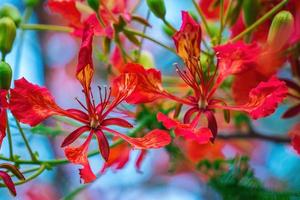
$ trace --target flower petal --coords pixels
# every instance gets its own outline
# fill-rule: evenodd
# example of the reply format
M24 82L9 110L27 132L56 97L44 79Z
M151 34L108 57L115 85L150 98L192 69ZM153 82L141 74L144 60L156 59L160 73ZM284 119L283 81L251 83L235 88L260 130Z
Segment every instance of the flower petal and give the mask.
M146 154L147 156L147 151L145 150L141 150L140 154L139 154L137 159L135 163L135 166L138 172L141 172L141 169L140 171L143 160L144 161Z
M291 136L291 144L292 146L299 155L300 155L300 123L297 123L289 132L288 134Z
M94 33L93 28L89 25L87 24L83 30L82 41L79 53L78 59L78 63L76 72L76 76L78 80L79 80L83 87L86 91L89 91L90 85L94 74L94 70L92 58L92 45Z
M133 148L140 149L160 148L165 146L169 144L171 142L171 138L168 132L162 130L156 129L155 129L151 131L143 137L139 138L133 138L123 134L119 133L118 132L113 130L106 127L102 127L102 129L107 131L115 135L116 136L121 138L128 142Z
M15 196L16 196L16 190L13 182L11 178L6 172L2 171L0 171L0 177L3 181L6 186L9 190L12 195Z
M68 116L67 112L62 109L55 103L54 99L48 90L44 87L40 87L28 82L26 79L22 78L15 81L15 88L11 90L11 97L9 106L13 114L17 119L23 123L28 124L34 126L38 124L47 118L53 115L63 115Z
M73 26L80 26L81 24L81 14L78 10L76 6L76 1L74 0L48 0L47 6L49 7L51 11L59 14L62 15L63 18L69 21L69 23Z
M252 89L249 94L249 99L247 103L243 105L239 106L217 106L215 107L222 108L232 110L242 111L246 112L254 119L265 117L273 113L277 107L279 103L281 103L288 93L288 89L284 81L279 81L276 77L272 77L266 82L262 82L258 84L256 88Z
M213 140L215 139L218 133L218 128L216 119L213 112L209 110L208 110L203 113L206 115L208 122L208 127L213 135Z
M180 123L176 121L163 114L160 111L157 115L157 119L158 121L163 123L163 124L167 129L171 129L176 127L176 126Z
M282 118L290 118L295 116L299 114L300 114L300 104L296 105L290 108L283 114Z
M103 120L101 124L103 126L108 126L113 125L127 128L131 128L133 127L132 124L131 124L127 121L123 119L119 118L110 118Z
M75 130L66 137L63 142L62 141L61 147L63 147L67 146L71 144L77 139L85 132L90 130L90 127L88 126L82 126Z
M79 164L83 166L83 168L79 170L80 172L79 171L80 176L84 183L88 183L93 181L96 177L94 173L92 172L88 159L87 155L89 144L92 138L93 134L92 132L91 132L85 142L79 147L69 147L65 148L65 154L67 158L70 162L75 164Z
M200 54L201 33L201 28L199 24L190 16L188 12L184 11L182 11L182 24L180 30L174 34L173 38L174 42L177 49L177 52L180 57L184 60L188 60L191 58L199 58Z
M129 159L130 153L130 148L128 144L127 143L123 143L111 148L108 160L106 161L101 170L101 173L104 173L107 168L112 168L117 169L115 170L121 169L126 165Z
M107 161L109 157L110 151L109 143L108 142L106 137L102 131L101 130L97 130L95 133L98 141L98 144L100 152L105 161Z
M186 139L189 139L197 141L200 144L208 143L210 139L214 138L213 137L213 135L210 129L209 128L201 127L203 128L198 128L192 124L182 124L179 122L175 120L171 119L165 115L161 113L158 113L157 117L158 121L161 121L166 128L169 129L175 128L174 131L177 136L182 136ZM198 123L198 119L195 119L194 118L195 123ZM198 117L196 116L198 118L201 116L199 114Z
M6 110L5 108L1 108L0 106L0 147L1 149L2 142L6 135L6 129L7 123Z
M162 96L161 94L163 90L162 85L162 80L160 71L151 68L146 70L143 66L139 65L140 64L128 63L124 68L124 73L136 74L137 78L137 84L135 89L131 95L125 100L129 103L135 104L151 102Z
M242 42L240 42L233 44L229 43L224 45L221 45L214 47L215 52L216 52L218 63L218 70L220 74L224 77L228 76L226 75L236 74L240 73L252 68L252 69L256 67L257 65L257 57L260 53L260 49L257 44L253 43L255 44L248 45Z

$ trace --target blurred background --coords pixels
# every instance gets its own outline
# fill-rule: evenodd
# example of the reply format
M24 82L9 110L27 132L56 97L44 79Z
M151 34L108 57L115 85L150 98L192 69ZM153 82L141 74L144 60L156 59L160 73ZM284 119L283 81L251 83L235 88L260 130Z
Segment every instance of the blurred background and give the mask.
M79 166L69 165L61 166L50 171L46 171L38 178L24 185L17 186L18 196L14 199L27 200L54 200L62 198L79 187L78 193L75 199L82 200L90 200L94 199L101 200L152 200L156 199L165 200L185 200L222 199L219 194L195 173L183 170L175 173L169 172L169 156L164 150L154 150L149 152L141 168L141 172L136 171L134 164L139 152L133 151L130 157L130 161L123 170L116 171L109 169L93 183L86 186L81 185L78 174ZM74 98L81 95L78 83L74 77L78 51L81 40L66 33L27 31L23 32L19 31L13 51L8 55L7 60L14 69L14 78L25 77L30 81L40 85L45 85L50 89L58 104L64 108L79 107ZM251 166L254 170L255 176L268 187L280 190L296 190L300 188L300 158L288 144L278 144L270 142L252 140L247 142L235 140L234 143L230 142L222 146L222 152L226 158L232 158L240 153L239 148L248 148ZM281 106L272 116L253 122L255 130L268 135L273 134L284 135L298 121L300 117L287 120L279 120L281 116L288 106ZM61 138L55 139L37 135L28 134L32 147L44 160L64 157L60 144ZM177 56L146 40L143 44L143 49L150 51L154 59L154 65L164 73L170 75L175 74L173 63L180 62ZM190 1L174 0L166 0L168 21L178 29L181 23L181 10L195 11ZM61 17L50 13L42 2L39 7L35 9L29 21L31 23L54 24L66 24ZM149 22L154 25L151 29L147 29L146 33L160 40L165 44L173 47L173 42L162 30L162 22L150 14ZM105 66L94 58L97 69L96 83L106 84ZM16 152L24 158L30 157L22 151L24 147L20 136L17 133L13 135ZM24 6L21 0L0 0L0 6L6 3L10 3L16 6L24 15ZM94 171L101 169L103 162L100 156L89 158ZM137 11L142 16L146 18L147 6L143 0ZM6 189L0 188L0 200L12 199ZM8 145L6 139L1 150L1 154L8 155ZM97 148L96 144L93 148Z

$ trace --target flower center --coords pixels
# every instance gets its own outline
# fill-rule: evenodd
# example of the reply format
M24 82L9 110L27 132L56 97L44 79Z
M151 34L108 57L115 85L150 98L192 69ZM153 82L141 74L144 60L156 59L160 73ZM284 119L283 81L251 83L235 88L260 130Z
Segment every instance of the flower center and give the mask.
M92 117L90 121L90 127L94 129L99 128L97 127L101 124L100 123L98 119L98 117Z
M206 108L208 104L206 100L199 100L198 103L199 108L201 109L205 109Z

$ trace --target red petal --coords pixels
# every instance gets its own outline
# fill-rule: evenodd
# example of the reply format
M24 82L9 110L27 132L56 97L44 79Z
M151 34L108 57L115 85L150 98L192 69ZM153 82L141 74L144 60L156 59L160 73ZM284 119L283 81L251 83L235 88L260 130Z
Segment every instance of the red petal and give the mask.
M199 58L200 54L201 33L201 29L200 25L196 22L194 20L189 14L188 12L184 11L182 11L182 24L180 30L174 34L173 38L174 42L177 49L177 52L180 57L185 60L189 60L189 58Z
M288 90L287 86L284 82L279 80L275 77L271 77L267 82L263 82L259 83L257 87L251 90L249 94L249 99L247 103L243 105L239 106L217 106L215 107L223 108L231 110L235 110L248 112L250 116L254 119L265 117L273 113L277 107L279 103L281 103L286 96L287 96Z
M6 172L2 171L0 171L0 177L3 181L6 186L9 190L13 196L16 196L16 190L13 182L11 178Z
M267 79L267 78L258 73L256 70L250 70L245 73L239 74L234 77L234 80L232 85L232 89L233 97L235 101L236 104L241 105L247 103L247 102L249 98L249 92L259 84L260 82L268 80Z
M103 126L107 126L114 125L127 128L131 128L133 127L132 124L131 124L127 121L123 119L119 118L110 118L103 120L101 124Z
M291 143L292 146L300 156L300 123L299 123L295 125L289 133L289 134L291 137L292 138Z
M84 182L84 183L88 183L93 181L96 177L92 171L89 164L88 160L87 155L89 144L92 138L93 134L92 131L84 143L79 147L69 147L65 148L65 154L67 158L71 163L78 164L82 165L83 167L84 168L80 169L80 175Z
M167 129L171 129L176 127L176 126L180 123L176 121L163 114L160 111L157 115L157 119L158 121L163 123L163 124Z
M61 147L63 147L67 146L71 144L85 132L90 130L90 127L88 126L82 126L71 133L65 138L61 145Z
M211 111L205 111L204 114L206 115L208 122L208 127L213 135L213 139L215 139L217 135L218 132L218 128L216 120L213 112Z
M137 85L135 89L131 95L125 100L129 103L135 104L151 102L155 100L160 97L163 90L161 83L162 83L161 75L160 71L159 71L155 69L149 69L147 70L142 66L138 64L130 63L124 67L124 73L136 74L137 78Z
M224 77L225 77L232 74L237 74L245 71L249 69L253 69L257 66L257 62L256 59L260 52L260 48L256 44L246 45L246 44L242 42L237 42L239 43L231 44L227 44L214 47L214 49L216 53L218 61L218 70L220 74Z
M192 128L188 126L187 127L183 126L178 126L174 131L176 135L181 136L182 136L187 140L194 140L198 142L200 144L205 144L209 142L213 137L213 135L210 129L205 127L199 128Z
M138 78L136 74L134 73L124 73L117 77L113 80L113 90L112 92L115 97L116 95L116 99L126 99L133 93L137 86L138 82Z
M70 24L77 27L81 25L81 14L78 10L76 6L76 1L74 0L49 0L47 4L51 11L59 14L62 15L63 18L69 21Z
M6 129L7 123L6 110L5 108L1 108L0 106L0 147L1 149L2 142L6 135Z
M300 104L297 105L290 108L283 114L282 118L290 118L296 116L296 115L300 114Z
M109 157L110 151L109 143L108 142L106 137L102 131L100 130L99 130L95 132L98 142L99 149L101 154L105 161L107 161Z
M102 127L103 129L115 135L116 136L121 138L128 142L128 143L132 145L133 148L140 149L160 148L165 146L169 144L171 142L171 138L168 132L162 130L156 129L151 131L143 137L139 138L133 138L126 135L121 134L113 130L106 127Z
M141 168L142 163L145 158L145 157L147 153L147 151L145 150L141 150L141 151L136 161L135 166L138 172L142 171L140 170Z
M197 128L196 126L199 120L200 115L196 116L194 120L193 120L196 125L194 124L182 124L179 122L172 119L161 113L158 113L157 117L158 121L162 121L164 125L167 129L175 128L175 130L174 131L177 136L182 136L186 139L196 140L199 144L203 144L209 142L210 139L213 138L213 135L209 128Z
M76 72L76 76L77 78L80 82L85 90L88 91L94 74L94 70L92 58L92 45L94 33L93 29L90 25L86 25L83 31L82 41L79 53L78 59L78 63Z
M30 124L28 125L34 126L38 124L47 118L53 115L68 115L67 112L62 109L55 103L54 99L48 90L44 87L40 87L29 82L23 78L15 81L15 88L11 90L10 108L12 112L17 119L23 123Z
M292 138L292 142L291 143L293 147L300 156L300 135L296 135Z
M101 170L101 173L104 173L107 168L112 167L110 168L114 167L116 169L122 169L127 163L129 159L130 152L130 148L127 143L122 143L110 149L110 152L109 157L107 161L103 166Z

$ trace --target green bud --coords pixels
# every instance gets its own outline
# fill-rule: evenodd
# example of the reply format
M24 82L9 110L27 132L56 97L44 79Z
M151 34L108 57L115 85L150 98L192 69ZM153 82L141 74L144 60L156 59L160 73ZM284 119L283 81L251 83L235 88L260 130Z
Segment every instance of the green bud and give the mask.
M33 7L37 6L40 2L40 0L23 0L25 5L29 7Z
M4 89L6 90L10 89L11 82L12 78L12 70L9 64L3 61L0 61L0 89Z
M166 11L166 9L165 5L164 0L147 0L147 4L152 13L157 17L161 19L165 19Z
M87 0L88 4L94 11L98 12L99 6L99 2L102 0Z
M8 17L12 19L16 25L17 27L20 24L21 20L21 16L19 10L14 6L10 4L4 4L0 9L0 18L4 17Z
M15 24L11 18L7 17L2 17L4 18L0 18L0 50L2 54L3 57L8 53L11 51L15 38L16 34L16 28Z
M155 66L155 64L153 56L150 52L146 51L141 51L140 57L139 58L137 62L142 65L144 66L144 68L148 69L156 67Z
M257 0L244 0L243 2L244 20L247 27L254 23L257 19L258 13L259 13L260 5L259 1Z
M272 50L278 50L280 49L286 44L290 37L293 31L294 27L294 19L292 14L288 11L281 11L273 18L272 23L270 27L267 40L269 45L274 49Z

